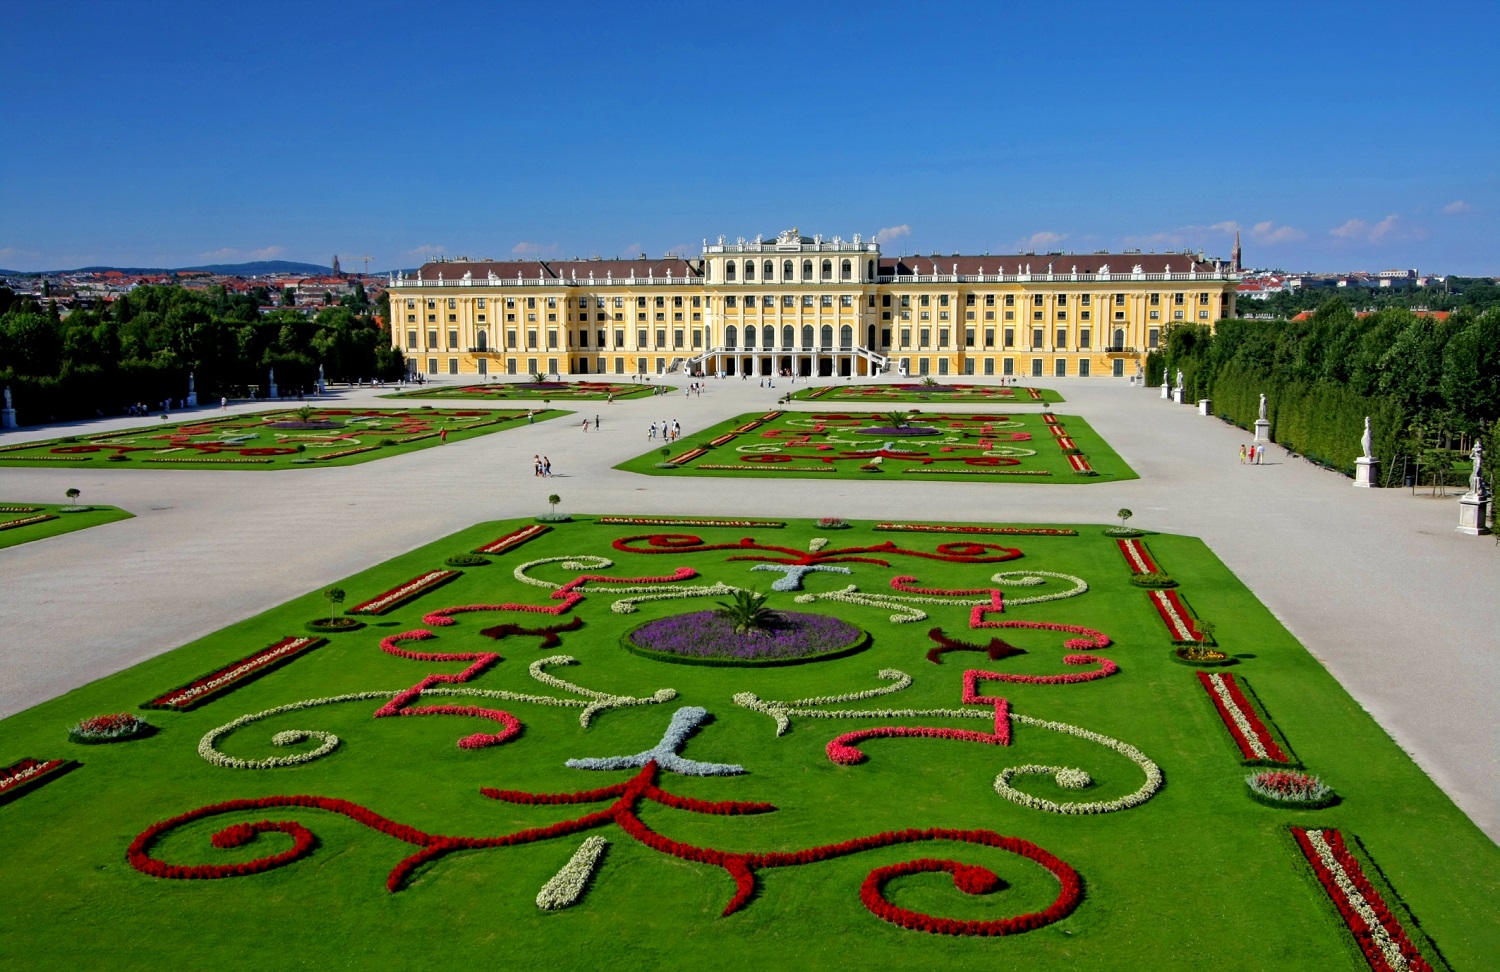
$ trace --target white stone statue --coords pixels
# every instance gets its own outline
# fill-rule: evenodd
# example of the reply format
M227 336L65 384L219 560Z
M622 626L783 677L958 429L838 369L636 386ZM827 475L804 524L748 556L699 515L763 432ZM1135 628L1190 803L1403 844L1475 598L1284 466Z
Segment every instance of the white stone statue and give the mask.
M1372 451L1372 443L1371 422L1370 417L1365 416L1364 429L1361 439L1363 458L1368 459L1373 458Z
M9 410L13 408L12 397L12 393L10 387L6 386L4 390L4 407Z
M1258 418L1261 420L1267 420L1267 413L1266 398L1264 393L1260 393L1259 408Z
M1182 370L1178 368L1176 375L1176 383L1175 387L1180 388L1184 387L1184 374Z
M1470 481L1470 491L1473 495L1483 497L1485 493L1485 486L1481 473L1481 469L1483 454L1483 446L1481 441L1476 440L1471 454L1472 466Z

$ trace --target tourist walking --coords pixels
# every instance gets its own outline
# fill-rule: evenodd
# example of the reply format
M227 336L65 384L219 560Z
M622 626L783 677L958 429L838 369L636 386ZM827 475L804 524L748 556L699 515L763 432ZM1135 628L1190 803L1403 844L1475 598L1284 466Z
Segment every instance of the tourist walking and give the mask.
M440 444L446 444L448 430L445 428L440 430L439 435L440 440Z
M1247 460L1247 448L1245 444L1241 444L1239 452L1239 460L1242 465L1246 464Z
M534 468L534 477L542 477L542 461L539 455L534 454L533 458Z
M544 478L550 478L552 475L552 470L550 461L550 457L543 456L542 461L542 474Z
M585 434L589 431L589 420L585 417L582 422L582 429Z

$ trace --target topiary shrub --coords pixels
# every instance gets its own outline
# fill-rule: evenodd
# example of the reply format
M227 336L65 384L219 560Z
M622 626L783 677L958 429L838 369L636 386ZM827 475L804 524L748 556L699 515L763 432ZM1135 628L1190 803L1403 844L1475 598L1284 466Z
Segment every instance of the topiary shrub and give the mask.
M1139 587L1151 589L1163 589L1177 587L1177 582L1164 572L1157 571L1133 575L1130 579L1131 583Z
M492 562L484 556L470 553L461 553L450 557L445 560L445 565L456 567L476 567L488 565Z

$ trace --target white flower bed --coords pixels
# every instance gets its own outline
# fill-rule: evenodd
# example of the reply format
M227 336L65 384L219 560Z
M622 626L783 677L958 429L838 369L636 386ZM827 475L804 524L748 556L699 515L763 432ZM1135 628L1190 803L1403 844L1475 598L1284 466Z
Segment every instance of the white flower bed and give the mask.
M1329 873L1350 906L1359 916L1366 926L1368 933L1393 970L1407 970L1411 966L1399 946L1391 937L1380 918L1333 853L1321 830L1306 830L1306 835L1324 867Z
M806 707L853 702L902 691L912 684L912 676L895 669L882 669L876 675L895 684L862 691L781 702L761 700L755 693L745 692L734 695L732 700L738 705L770 716L776 723L776 735L783 735L789 727L789 715L809 715L815 717L832 717L823 711L803 711Z
M1254 728L1243 711L1230 693L1222 675L1218 673L1208 673L1209 686L1237 727L1241 737L1251 749L1256 759L1267 760L1271 758L1266 748L1259 738Z
M559 872L546 882L536 897L536 904L540 910L558 910L572 906L581 900L609 842L601 836L593 835L588 837Z
M1010 801L1029 808L1058 814L1092 814L1113 812L1131 808L1147 801L1161 788L1163 777L1160 768L1141 751L1127 743L1065 723L1042 720L1012 712L1009 716L1013 722L1035 726L1075 736L1113 749L1137 764L1145 774L1145 782L1135 791L1115 800L1073 803L1059 803L1030 795L1012 787L1009 782L1015 775L1052 774L1060 786L1070 786L1065 780L1077 781L1083 771L1064 767L1031 765L1011 768L1001 772L993 783L996 792Z

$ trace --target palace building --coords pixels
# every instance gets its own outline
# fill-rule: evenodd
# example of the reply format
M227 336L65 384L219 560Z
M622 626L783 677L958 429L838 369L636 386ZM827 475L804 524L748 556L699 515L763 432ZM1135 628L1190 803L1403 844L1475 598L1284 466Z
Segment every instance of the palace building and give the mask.
M389 281L391 334L413 374L476 376L542 373L620 375L683 373L739 375L859 376L890 372L921 376L1132 376L1167 328L1185 323L1210 324L1234 314L1239 261L1225 262L1191 253L1140 253L884 256L876 242L802 236L795 228L768 240L704 243L699 259L516 261L439 260Z

